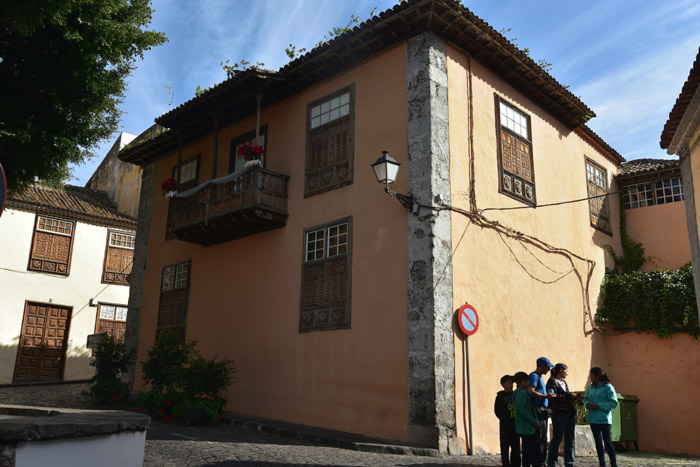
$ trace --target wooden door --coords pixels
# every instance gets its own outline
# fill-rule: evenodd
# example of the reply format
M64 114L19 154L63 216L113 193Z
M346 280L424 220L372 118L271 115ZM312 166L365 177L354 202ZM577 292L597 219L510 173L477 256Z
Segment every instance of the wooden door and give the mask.
M13 382L40 381L51 381L62 380L64 372L68 333L72 311L70 307L39 303L27 302L24 315Z

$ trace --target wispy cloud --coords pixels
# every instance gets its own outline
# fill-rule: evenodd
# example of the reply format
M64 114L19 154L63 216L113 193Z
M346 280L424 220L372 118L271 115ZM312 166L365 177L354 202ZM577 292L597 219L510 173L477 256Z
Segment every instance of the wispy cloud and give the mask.
M627 158L661 154L658 141L664 123L686 77L700 44L700 3L696 0L668 0L563 2L559 0L541 0L534 3L515 0L470 0L464 5L497 29L512 27L509 37L516 37L520 46L530 48L533 58L543 58L553 63L552 73L560 82L571 85L572 92L580 97L599 115L589 123L593 129ZM196 86L208 87L227 79L219 62L245 60L265 62L265 68L276 69L289 61L283 50L291 43L298 48L311 49L333 26L345 26L353 13L365 21L375 5L380 12L396 5L397 0L261 0L255 1L229 0L153 0L155 12L151 29L166 32L170 42L147 53L130 79L122 109L126 112L120 128L138 134L150 125L154 118L168 111L168 92L164 85L174 86L173 108L193 98ZM96 159L81 167L79 177L84 184L100 161ZM111 146L112 141L105 141L98 152L104 155Z

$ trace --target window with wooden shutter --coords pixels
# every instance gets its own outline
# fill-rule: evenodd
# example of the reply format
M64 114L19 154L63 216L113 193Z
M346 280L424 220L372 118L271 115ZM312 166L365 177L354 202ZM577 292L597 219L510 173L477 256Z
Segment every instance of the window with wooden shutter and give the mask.
M120 340L124 338L125 334L127 314L128 314L128 307L123 305L119 305L99 303L95 328L95 333L100 334L104 333L112 335L115 339Z
M135 239L135 235L129 233L113 231L108 231L108 239L103 271L102 282L105 283L123 285L129 285L134 253Z
M352 219L348 218L304 231L304 256L302 276L300 331L328 330L350 327Z
M187 262L164 267L163 270L157 326L157 332L167 329L180 329L184 338L184 332L186 324L187 308L189 288L190 262Z
M532 149L531 128L530 117L512 105L502 100L497 94L495 98L496 106L499 170L500 179L499 184L499 191L526 203L536 205L535 182Z
M64 275L69 275L75 222L71 221L37 215L36 222L29 263L28 270Z
M353 182L354 134L354 106L355 96L354 85L324 98L309 105L307 111L307 138L304 197L308 197L347 185Z
M607 193L607 171L589 159L586 159L586 169L589 203L590 221L592 226L608 234L612 235L610 224L610 212Z

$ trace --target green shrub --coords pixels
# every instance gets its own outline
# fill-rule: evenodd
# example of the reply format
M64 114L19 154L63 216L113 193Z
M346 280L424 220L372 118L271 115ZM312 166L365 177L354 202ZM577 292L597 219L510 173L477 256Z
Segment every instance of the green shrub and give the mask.
M154 345L148 352L148 357L142 364L143 377L146 384L150 385L155 392L162 392L170 388L176 388L181 389L181 384L183 380L183 372L196 352L197 341L185 341L179 329L169 329L161 332L158 336Z
M700 329L692 271L689 265L677 270L657 270L645 273L639 272L620 274L608 270L601 286L600 302L601 308L595 317L597 321L610 323L613 327L625 329L632 328L641 332L653 332L663 338L678 332L686 332L697 338L700 334Z
M148 358L143 363L143 373L144 381L151 386L150 391L139 391L139 404L150 412L152 416L168 420L181 417L181 409L183 405L205 408L211 419L217 419L227 401L222 394L232 382L235 371L232 360L225 359L219 360L215 357L211 359L203 358L196 349L197 341L184 341L180 330L162 332L148 353Z
M90 390L93 397L99 404L111 404L117 406L128 400L129 396L129 388L127 383L123 383L120 379L122 374L126 372L135 359L136 349L127 347L123 339L115 339L111 334L106 334L99 341L95 349L95 359L89 364L96 368L96 375L92 378L93 384Z
M205 408L211 419L218 418L227 401L222 394L233 381L233 376L236 371L233 365L233 361L228 359L217 360L216 356L211 359L206 359L197 353L190 362L184 373L183 386L187 405Z

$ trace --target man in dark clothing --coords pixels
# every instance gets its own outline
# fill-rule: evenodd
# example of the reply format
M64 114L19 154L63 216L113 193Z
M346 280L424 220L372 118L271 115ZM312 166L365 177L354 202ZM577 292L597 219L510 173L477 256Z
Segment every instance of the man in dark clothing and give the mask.
M506 375L501 378L500 383L503 389L497 393L494 405L494 411L499 420L500 445L501 449L502 467L520 467L520 439L515 429L515 396L513 390L514 378L510 375Z
M548 420L550 413L547 391L543 376L547 374L554 366L548 358L544 357L539 357L536 362L537 366L536 370L529 375L529 391L532 398L532 403L535 416L541 421L539 426L536 430L535 436L537 437L538 449L541 455L541 464L537 467L545 467L547 448Z

